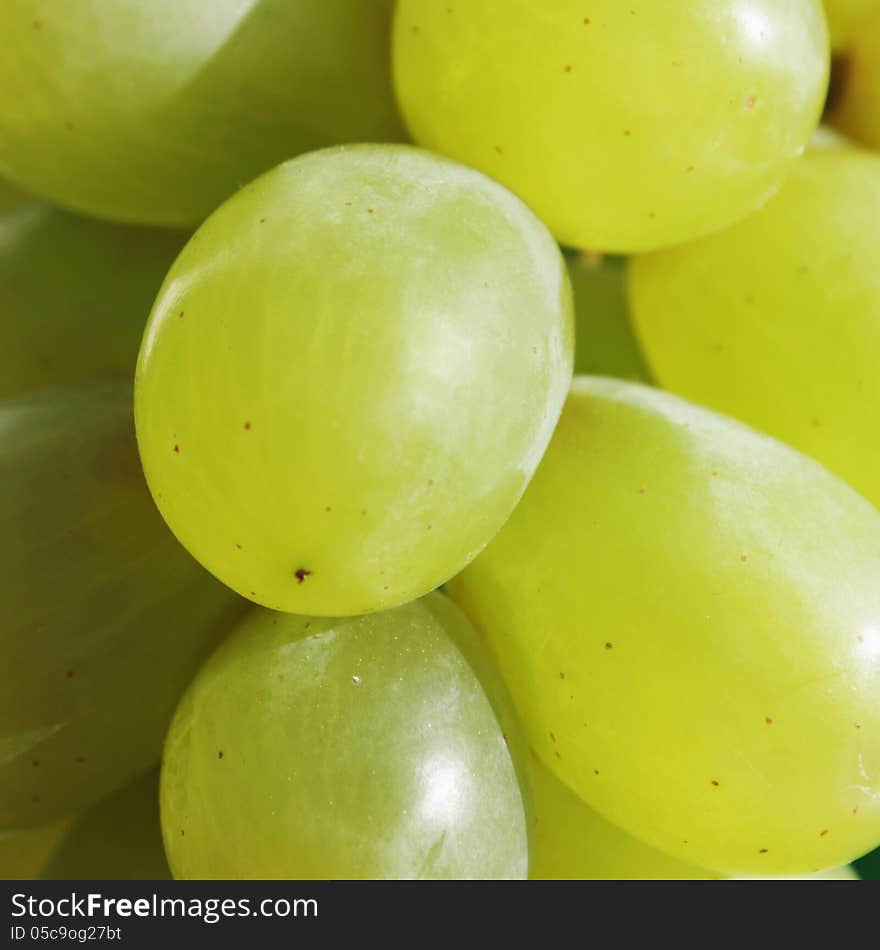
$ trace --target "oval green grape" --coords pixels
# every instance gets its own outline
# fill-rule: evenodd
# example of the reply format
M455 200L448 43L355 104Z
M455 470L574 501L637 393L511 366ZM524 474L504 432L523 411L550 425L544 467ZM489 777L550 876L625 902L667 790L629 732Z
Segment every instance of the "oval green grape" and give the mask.
M96 804L75 820L53 849L41 873L42 879L55 880L169 880L171 875L164 852L159 817L158 771L153 770L135 782Z
M0 403L0 532L4 540L0 563L5 590L0 606L0 798L0 829L40 825L84 808L132 780L158 760L164 733L181 693L205 656L237 619L243 602L215 581L176 544L153 506L138 463L132 419L130 383L107 383L33 393Z
M237 592L269 608L331 616L364 613L410 601L445 582L484 546L512 511L549 441L571 378L573 342L571 293L562 256L544 227L517 198L479 173L408 146L358 146L314 153L280 166L243 190L200 227L170 271L147 326L136 379L136 417L142 462L157 504L177 537L199 561Z
M840 79L830 115L830 122L853 139L875 150L880 150L880 5L878 12L864 25L848 50L840 71Z
M439 593L418 601L386 612L350 619L307 618L255 609L203 667L180 704L166 743L161 781L161 812L164 840L171 868L177 878L291 879L354 878L518 878L526 875L528 856L526 809L502 729L468 655L481 647L460 611Z
M684 397L743 420L818 459L880 506L880 442L877 438L880 372L880 156L852 148L809 153L799 162L780 194L752 218L711 238L634 260L630 269L630 290L635 326L658 383Z
M0 214L0 398L42 387L113 378L132 378L143 331L150 309L166 273L185 242L185 236L177 232L136 228L86 219L32 200Z
M474 0L450 5L427 0L399 0L394 28L393 63L396 88L404 117L416 141L486 172L521 196L564 244L596 251L635 252L675 244L718 229L750 214L778 189L820 119L828 80L829 60L827 29L819 0L642 0L636 7L616 0L560 0L548 5L525 0Z
M0 33L4 38L4 54L0 62L0 171L32 191L74 210L125 222L181 227L197 225L238 187L285 159L316 148L356 141L398 141L404 137L391 86L388 46L392 0L152 0L69 0L51 5L38 0L6 0L0 7Z
M606 375L642 382L651 383L651 378L632 328L627 295L627 260L574 253L565 256L573 291L575 310L575 373Z
M581 798L620 827L670 855L727 874L799 874L846 863L880 841L880 704L880 512L814 461L735 422L649 387L608 379L578 377L546 456L510 522L447 590L488 640L533 749Z

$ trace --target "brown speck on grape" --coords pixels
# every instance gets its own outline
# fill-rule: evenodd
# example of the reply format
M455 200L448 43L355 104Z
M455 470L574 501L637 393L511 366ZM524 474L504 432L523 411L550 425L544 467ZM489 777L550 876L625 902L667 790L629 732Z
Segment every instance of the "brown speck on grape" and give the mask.
M743 563L748 561L748 555L744 554L740 555L740 559Z
M711 781L711 785L714 787L718 787L720 786L720 782L718 780L714 779L712 780Z
M432 526L433 525L429 524L426 526L426 530L430 531L431 529L432 531Z
M185 831L181 827L180 832L181 837L184 837L185 835Z
M355 685L359 685L361 682L361 678L357 675L353 675L352 678L352 683Z
M238 543L235 543L235 548L238 550L242 550L242 545Z
M648 213L648 218L652 220L656 219L656 214L653 210Z
M560 680L564 680L565 678L565 674L564 672L560 672L559 675Z
M332 510L331 506L325 506L325 512L330 513Z
M601 772L597 769L594 769L594 775L598 776L600 773Z
M344 203L346 207L352 207L352 202L350 201L348 201Z
M250 596L254 597L256 596L256 592L252 590L249 592Z
M819 418L814 416L813 418L812 416L811 422L812 426L816 428L820 427L820 422Z
M859 809L858 808L857 806L852 809L852 814L854 815L858 814Z
M854 725L854 727L856 730L860 730L861 728L861 723L859 722L855 722Z
M689 165L686 169L686 173L691 173L695 170L695 166L693 165Z
M40 763L39 760L35 760L32 760L32 766L34 767L38 767Z
M569 74L572 70L572 67L569 63L564 66L564 71Z
M180 450L180 449L178 444L174 444L173 449L174 454L179 454Z
M823 829L819 834L820 838L828 835L828 829Z
M250 431L252 427L252 423L249 421L245 421L244 424L244 429Z
M589 18L584 18L583 21L584 25L590 25L591 21L591 19Z
M180 311L179 316L180 319L184 319L183 318L185 314L185 311L181 310L183 311Z
M66 674L66 678L70 679L74 678L76 672L72 670L68 670Z
M765 724L767 725L771 725L773 724L773 720L770 716L765 716Z
M549 732L549 736L551 741L555 744L556 742L556 738L553 732Z
M221 750L219 750L218 753L218 760L222 760L224 757L224 752Z
M606 650L612 650L613 648L613 643L609 642L606 642L604 646Z
M626 137L630 137L632 133L631 134L631 130L627 129L623 130L623 135Z
M429 479L427 482L428 487L429 487L433 486L434 482L433 479Z
M366 516L367 514L367 510L362 510L361 512L361 516Z
M32 24L33 29L38 31L43 28L43 22L39 19L35 19Z
M386 585L387 586L383 586L383 591L387 591L391 588L390 587Z
M750 95L745 99L744 104L745 109L753 109L757 103L757 95Z
M294 573L297 583L301 585L305 580L309 576L311 576L313 572L304 568L298 568Z
M372 208L367 208L368 214L372 214L374 213L374 209Z
M77 764L82 764L86 761L84 757L82 756L76 756L75 760Z
M265 223L267 219L264 217L260 219L259 222L261 224Z
M311 624L311 622L307 622L304 626L304 630L308 630L310 628Z
M639 488L638 493L641 495L645 495L647 490L645 486Z
M503 156L504 154L503 150L499 145L495 145L494 150L499 156Z
M768 853L768 849L764 848L760 849L759 848L759 854L766 854Z

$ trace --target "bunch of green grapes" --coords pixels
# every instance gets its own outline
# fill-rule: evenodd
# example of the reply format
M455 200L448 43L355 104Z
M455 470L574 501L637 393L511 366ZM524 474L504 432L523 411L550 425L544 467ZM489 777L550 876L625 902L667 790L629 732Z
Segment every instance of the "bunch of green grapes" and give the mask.
M400 140L404 135L393 98L387 52L392 0L147 0L69 0L49 5L41 0L5 0L0 7L0 30L5 51L0 61L0 171L29 190L71 208L113 220L180 227L196 225L237 188L284 159L312 149L345 142Z
M0 877L59 879L698 879L871 876L880 834L880 154L880 7L877 0L467 0L4 0L0 5L0 732Z
M779 188L819 120L828 80L828 35L820 0L643 0L635 5L613 0L558 0L551 4L507 0L502 13L496 0L439 3L434 0L399 0L396 14L393 47L395 85L405 120L417 142L479 168L506 184L534 209L563 243L593 250L632 252L674 244L721 228L753 212Z

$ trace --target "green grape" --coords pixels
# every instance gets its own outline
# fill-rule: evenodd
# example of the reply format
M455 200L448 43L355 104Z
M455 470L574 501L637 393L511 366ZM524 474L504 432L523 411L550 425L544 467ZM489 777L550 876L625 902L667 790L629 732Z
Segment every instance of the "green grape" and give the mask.
M171 878L164 851L159 820L158 789L158 772L154 771L95 805L76 820L54 849L41 874L43 879L66 880L166 880Z
M615 0L556 0L551 4L521 0L442 3L431 0L399 0L392 42L395 84L404 117L417 142L488 173L524 198L563 244L592 250L631 252L675 244L721 228L757 209L775 192L806 145L822 111L829 71L828 35L820 0L643 0L636 5Z
M136 415L141 456L156 502L175 534L197 559L235 590L269 608L331 616L364 613L410 601L446 581L484 546L512 511L548 443L570 382L573 342L571 293L562 257L545 228L516 197L475 171L407 146L359 146L317 152L278 167L228 201L198 231L170 271L149 321L137 370Z
M619 827L675 857L726 874L798 874L844 864L880 839L880 512L819 465L773 439L658 390L613 379L578 377L544 460L511 519L482 554L447 589L486 636L536 754L583 799Z
M434 594L384 613L345 619L307 618L255 609L203 667L180 704L166 742L161 781L161 817L166 850L175 877L207 879L440 878L518 878L526 875L528 855L526 811L506 739L477 671L491 669L487 662L470 660L483 649L461 613L441 594Z
M677 860L636 839L607 821L583 802L535 758L530 757L531 782L537 819L530 854L529 878L537 880L682 880L718 878L716 874Z
M810 153L798 164L780 194L752 218L727 231L692 244L634 260L629 273L634 322L659 384L685 397L739 418L816 458L874 502L880 505L880 442L877 438L880 374L880 156L854 149Z
M104 378L133 376L140 341L149 311L164 276L184 242L184 236L175 232L146 230L104 223L72 215L32 200L0 215L0 397L36 388Z
M832 49L838 51L848 48L857 37L859 29L867 18L874 12L880 10L880 0L823 0L828 22Z
M48 859L57 842L64 836L70 824L70 819L64 819L51 825L19 831L0 831L0 880L34 880L39 878Z
M175 543L153 506L138 463L131 414L131 384L103 383L26 395L0 403L0 532L2 536L0 625L0 830L40 825L88 806L131 780L159 759L162 740L179 696L209 650L240 616L242 602L207 574Z
M650 382L650 377L632 329L627 298L626 283L627 261L619 258L597 257L584 254L569 254L566 259L574 296L575 310L575 372L581 374L591 373L621 377L635 381Z
M876 150L880 150L880 12L864 26L848 51L843 65L839 90L834 101L830 117L833 124L853 139Z
M244 183L283 160L312 149L346 142L400 140L404 134L394 101L388 61L389 23L394 0L112 0L70 0L49 5L42 0L4 0L0 7L3 55L0 59L0 173L62 205L102 217L134 223L179 226L194 226Z

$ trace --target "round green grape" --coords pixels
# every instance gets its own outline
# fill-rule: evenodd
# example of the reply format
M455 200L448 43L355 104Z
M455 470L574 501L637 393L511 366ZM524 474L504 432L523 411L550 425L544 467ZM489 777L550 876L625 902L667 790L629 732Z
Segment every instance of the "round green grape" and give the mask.
M134 223L184 227L198 224L237 188L283 160L312 149L353 141L400 141L404 135L392 92L388 48L392 0L104 0L70 0L49 5L42 0L5 0L0 6L0 31L5 49L0 64L0 173L62 205L97 216Z
M880 12L880 0L823 0L828 22L832 50L839 51L847 49L857 38L859 29L873 12Z
M132 420L130 383L103 383L74 388L43 391L0 402L0 533L4 541L0 558L3 593L0 610L0 830L40 825L84 808L132 780L158 760L165 731L179 697L205 656L240 615L242 602L205 572L176 543L153 506L138 463Z
M636 5L615 0L557 0L549 5L526 0L470 0L466 3L399 0L394 28L393 49L395 85L405 120L417 142L488 173L524 198L563 244L598 251L632 252L675 244L724 227L760 207L779 187L819 121L828 81L829 57L827 30L820 0L643 0Z
M880 841L880 513L848 486L806 457L735 422L655 389L617 380L578 376L544 461L511 519L483 553L447 588L489 642L535 752L581 798L624 830L675 857L726 874L799 874L846 863Z
M780 194L753 217L728 230L701 241L634 260L629 273L634 322L659 384L689 399L741 419L818 459L880 506L880 441L877 437L880 396L880 156L853 148L809 153L799 162Z
M80 217L32 200L0 214L0 398L37 388L119 377L132 378L145 322L162 281L186 238L177 232L134 228Z
M627 260L620 258L599 257L574 252L566 257L574 297L575 311L575 372L579 374L600 374L649 383L651 379L632 328L627 297Z
M137 781L97 804L76 819L54 848L41 874L42 879L59 880L169 880L171 876L164 853L159 819L158 772L154 770Z
M203 667L179 706L166 743L161 780L161 817L166 850L175 877L205 879L520 878L526 875L528 858L526 811L505 736L470 657L483 648L459 611L439 593L386 612L348 619L307 618L255 609Z
M864 25L848 51L842 67L839 88L832 109L830 119L834 125L853 139L875 150L880 150L880 11Z
M142 462L157 504L177 537L200 562L239 593L270 608L331 616L365 613L410 601L449 579L483 547L511 514L548 442L569 386L573 356L572 301L563 259L547 231L517 198L479 173L408 146L357 146L314 153L280 166L237 194L199 229L170 271L148 323L136 378L136 417Z
M535 811L537 817L530 855L529 878L535 880L682 880L717 879L719 875L675 859L638 840L607 821L583 802L532 755L529 761Z

